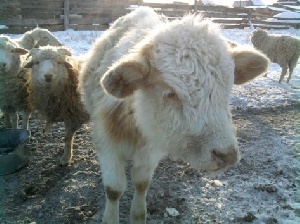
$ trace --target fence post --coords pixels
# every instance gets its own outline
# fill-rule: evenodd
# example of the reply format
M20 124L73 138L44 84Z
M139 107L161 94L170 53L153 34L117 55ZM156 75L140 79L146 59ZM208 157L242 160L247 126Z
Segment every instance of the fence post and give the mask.
M69 0L64 0L64 30L68 30L69 28Z
M198 12L197 11L197 0L194 0L194 13Z

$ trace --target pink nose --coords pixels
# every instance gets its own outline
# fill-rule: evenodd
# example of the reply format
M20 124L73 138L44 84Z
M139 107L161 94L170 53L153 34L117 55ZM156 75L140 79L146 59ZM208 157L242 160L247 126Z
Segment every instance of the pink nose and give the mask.
M238 149L234 149L236 148L232 146L228 148L227 153L220 152L216 150L215 149L212 153L212 156L213 160L217 163L218 167L218 169L226 168L227 167L234 164L239 161L239 153Z
M52 80L52 74L45 74L44 76L45 78L46 83L47 82L51 82Z

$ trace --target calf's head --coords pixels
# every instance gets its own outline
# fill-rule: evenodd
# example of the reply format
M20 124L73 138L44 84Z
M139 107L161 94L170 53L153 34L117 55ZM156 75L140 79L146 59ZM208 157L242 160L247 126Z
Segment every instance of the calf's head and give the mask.
M42 86L46 86L57 85L60 83L65 81L68 77L68 69L73 68L72 64L68 61L68 57L71 56L71 52L67 48L63 47L56 47L44 46L46 47L36 48L31 50L29 54L31 57L27 64L26 63L25 68L32 68L32 75L34 83Z
M134 100L134 106L136 123L146 141L147 147L159 147L163 151L188 162L194 167L204 171L219 171L238 161L240 156L229 107L229 96L234 81L238 84L246 82L247 77L253 78L265 70L268 65L268 60L261 54L253 49L242 50L238 48L230 49L214 25L208 22L202 22L192 16L188 16L181 21L175 21L165 25L151 34L135 47L128 55L124 56L110 67L101 80L101 84L105 91L114 97L124 99L131 96ZM240 81L235 75L245 78Z
M28 53L28 51L24 49L19 47L16 43L6 36L0 35L0 72L3 73L1 72L7 73L17 68L21 68L21 55Z

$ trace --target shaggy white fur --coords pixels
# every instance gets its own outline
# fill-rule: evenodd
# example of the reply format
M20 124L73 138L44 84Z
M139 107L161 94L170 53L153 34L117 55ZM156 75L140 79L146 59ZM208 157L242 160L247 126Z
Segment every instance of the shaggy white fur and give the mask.
M244 50L237 47L230 49L226 40L220 36L218 28L213 24L191 15L175 21L167 22L150 8L142 7L118 19L104 35L97 40L90 52L87 60L80 73L80 87L83 93L84 102L93 122L93 137L96 149L98 153L106 195L106 204L102 223L119 223L119 199L125 190L126 186L125 165L127 159L132 159L131 179L135 188L135 192L130 211L131 223L146 223L146 195L148 187L157 164L164 156L169 155L183 159L199 170L213 172L222 170L238 161L240 157L229 108L229 95L234 82L239 83L245 82L267 70L268 62L266 57L253 49ZM244 80L235 79L234 74Z

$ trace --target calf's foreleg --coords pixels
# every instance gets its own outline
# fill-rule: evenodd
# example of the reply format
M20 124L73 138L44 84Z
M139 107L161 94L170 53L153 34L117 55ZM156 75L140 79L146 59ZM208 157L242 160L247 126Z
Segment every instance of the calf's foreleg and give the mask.
M126 159L118 153L116 147L105 145L101 145L101 150L98 155L100 163L102 174L103 183L105 190L106 196L106 200L104 214L102 220L102 224L119 224L119 199L123 194L125 190L127 183L126 184L125 165Z
M145 149L138 150L134 158L133 162L133 166L131 170L131 179L135 189L135 191L130 210L130 224L146 224L147 209L146 200L147 191L153 175L154 171L163 155L161 152L153 152L144 148Z

